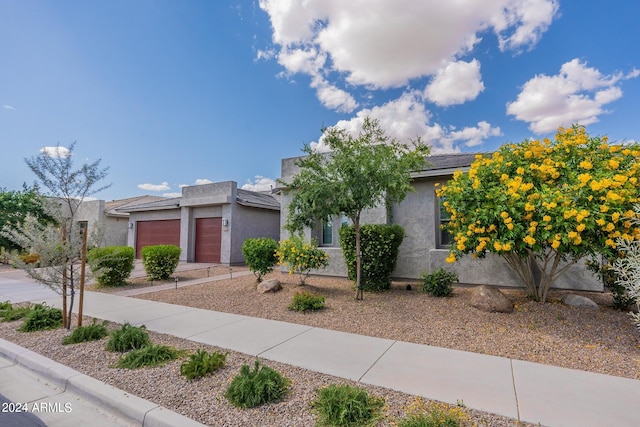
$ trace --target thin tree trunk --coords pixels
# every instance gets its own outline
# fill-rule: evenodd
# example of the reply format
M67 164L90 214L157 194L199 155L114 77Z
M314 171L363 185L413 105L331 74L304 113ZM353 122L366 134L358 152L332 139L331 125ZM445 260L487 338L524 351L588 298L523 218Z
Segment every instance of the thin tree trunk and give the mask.
M355 241L356 261L356 300L364 300L363 287L361 281L361 266L362 262L361 251L361 241L360 230L359 217L357 217L354 222Z
M69 285L70 293L70 302L68 308L67 323L65 326L68 331L71 327L72 313L74 302L75 293L74 284L74 276L73 265L69 265L70 283L70 287Z
M85 283L86 258L87 246L87 239L88 225L83 228L82 244L81 261L81 274L80 278L79 301L78 324L79 327L82 326L83 308L84 287Z

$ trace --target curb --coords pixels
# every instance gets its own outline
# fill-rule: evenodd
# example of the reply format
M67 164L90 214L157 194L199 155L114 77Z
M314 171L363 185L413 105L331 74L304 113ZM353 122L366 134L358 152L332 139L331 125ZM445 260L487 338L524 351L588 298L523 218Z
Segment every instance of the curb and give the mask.
M0 338L0 355L50 381L67 392L73 393L113 413L124 417L143 427L194 427L203 426L203 424L149 401L136 396L81 373L32 351Z

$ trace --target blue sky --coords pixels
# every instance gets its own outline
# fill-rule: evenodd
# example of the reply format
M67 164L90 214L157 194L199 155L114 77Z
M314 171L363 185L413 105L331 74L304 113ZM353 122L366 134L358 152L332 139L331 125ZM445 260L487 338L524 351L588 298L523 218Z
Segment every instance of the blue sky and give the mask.
M323 149L320 128L337 125L355 132L365 116L377 117L390 135L404 141L419 136L432 146L432 153L492 151L503 143L553 135L557 126L582 122L593 135L608 135L611 140L640 141L640 59L636 27L640 3L627 0L461 0L446 2L431 0L391 0L372 2L364 0L253 1L165 0L0 0L0 188L18 189L36 179L22 159L37 155L42 148L77 142L73 156L75 166L101 159L112 187L95 196L107 200L146 194L175 196L183 185L232 180L249 189L266 189L280 176L280 159L300 155L304 143Z

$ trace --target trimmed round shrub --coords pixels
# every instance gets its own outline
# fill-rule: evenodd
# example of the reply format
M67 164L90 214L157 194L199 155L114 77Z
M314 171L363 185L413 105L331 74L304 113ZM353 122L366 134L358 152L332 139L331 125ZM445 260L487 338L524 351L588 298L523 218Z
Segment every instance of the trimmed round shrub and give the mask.
M446 297L451 295L453 291L453 283L458 281L458 277L456 272L450 272L441 268L431 273L424 273L422 276L422 291L436 297Z
M108 246L110 247L95 248L90 250L87 254L87 261L95 278L99 285L109 287L121 286L126 284L126 282L134 268L135 253L133 247L123 246Z
M263 276L274 271L274 269L278 262L276 252L278 248L278 244L276 240L269 238L251 238L245 240L241 248L246 264L256 277L258 282L261 282Z
M148 278L151 280L164 280L168 279L178 266L179 258L182 249L174 245L156 245L154 246L147 246L142 249L142 263Z
M400 245L404 237L404 230L400 225L372 224L361 225L361 251L362 255L361 272L361 285L366 291L379 292L391 289L391 275L395 269ZM356 281L355 230L353 226L344 226L339 230L340 238L340 243L347 266L349 279Z
M268 366L261 366L257 359L253 370L246 364L241 367L239 374L234 377L225 394L225 396L229 401L233 405L240 408L251 408L283 399L288 392L290 380Z

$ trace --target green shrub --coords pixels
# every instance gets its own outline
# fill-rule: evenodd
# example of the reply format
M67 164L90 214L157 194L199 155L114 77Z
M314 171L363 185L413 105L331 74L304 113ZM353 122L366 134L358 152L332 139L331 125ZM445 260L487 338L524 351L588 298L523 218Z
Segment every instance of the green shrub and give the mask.
M278 248L278 244L275 239L267 238L252 238L245 240L242 246L242 251L246 264L256 277L258 282L262 282L262 277L267 274L273 272L278 260L276 256L276 251Z
M297 236L292 236L291 238L280 242L276 254L279 264L289 266L289 274L299 274L300 285L304 285L307 277L312 269L318 269L325 268L329 262L328 254L318 248L316 242L313 241L309 243L304 242L302 238Z
M470 417L464 408L459 406L452 406L445 403L433 402L428 403L420 398L416 398L412 404L407 408L407 415L396 422L398 427L469 427L473 425Z
M168 279L177 267L181 250L179 247L172 245L158 245L154 246L147 246L142 249L142 263L148 278L151 280L164 280Z
M441 268L431 273L423 273L422 278L422 291L437 297L445 297L450 296L453 291L453 283L458 281L458 277L456 272L449 272Z
M383 409L385 402L384 398L371 396L365 389L348 385L337 385L333 384L318 390L316 399L312 403L312 407L317 416L317 425L322 426L365 426L374 424L383 417Z
M125 285L127 280L134 268L135 253L133 247L123 246L109 246L111 247L95 248L90 250L87 255L87 260L94 276L99 285L109 287Z
M9 301L5 301L7 302L0 303L0 318L5 322L9 322L21 319L27 316L32 310L31 303L25 306L21 306L13 307Z
M36 265L39 261L40 259L40 255L32 253L24 255L20 255L19 258L23 263L28 264L32 264Z
M43 303L34 305L33 307L25 317L23 323L19 329L22 332L30 332L58 328L62 326L62 310L52 307L50 307Z
M298 311L300 312L313 311L324 309L325 298L321 296L308 292L297 292L292 296L292 301L288 307L289 310Z
M210 353L200 348L196 353L189 356L189 360L185 360L180 367L180 371L181 375L185 376L187 380L203 377L223 367L226 362L227 353L222 353L217 351Z
M271 368L266 366L260 366L260 362L257 359L253 370L246 364L241 367L239 374L235 376L226 391L225 396L230 402L234 406L242 408L251 408L281 400L287 393L290 380Z
M63 339L62 344L65 345L100 340L108 335L109 333L106 327L107 322L105 321L101 324L97 323L96 318L91 325L83 326L77 328L68 336Z
M361 285L365 291L380 292L391 288L391 275L395 269L400 245L404 237L404 230L400 225L372 224L361 225L361 251L362 255L361 266ZM347 267L349 280L356 280L356 272L355 230L353 226L344 226L339 229L340 243Z
M613 267L621 257L617 258L610 258L601 264L600 260L588 260L586 263L587 268L595 274L599 276L603 283L604 287L610 291L612 296L613 308L619 310L625 311L628 310L636 304L636 297L630 296L626 288L621 284L620 284L618 275Z
M147 346L133 350L122 357L115 366L119 368L135 369L143 367L159 366L177 358L181 355L182 352L169 346L148 344Z
M111 331L109 340L106 346L106 350L117 352L125 352L130 350L139 349L150 344L149 336L144 325L137 327L126 322L121 328Z

